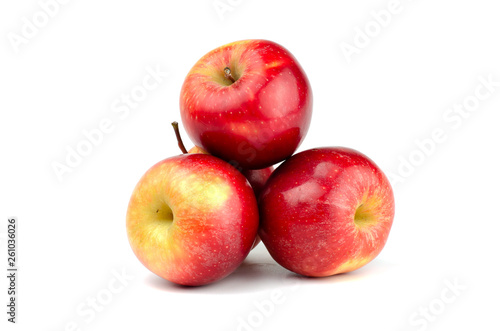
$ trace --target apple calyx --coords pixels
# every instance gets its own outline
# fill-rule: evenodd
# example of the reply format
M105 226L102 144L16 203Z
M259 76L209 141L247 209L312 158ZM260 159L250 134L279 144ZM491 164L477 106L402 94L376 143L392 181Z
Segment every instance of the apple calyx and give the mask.
M169 205L165 203L157 208L156 211L155 215L156 217L154 218L156 221L167 229L172 225L174 221L174 217L173 212Z
M225 78L231 81L231 84L235 83L236 80L235 79L232 75L231 69L229 67L225 67L224 70Z
M363 230L367 230L378 223L378 219L376 213L377 206L375 201L365 201L356 208L354 218L354 223L358 229Z
M183 143L182 138L181 138L179 129L178 122L175 121L170 124L173 126L175 134L177 139L178 145L183 154L187 154L188 152Z

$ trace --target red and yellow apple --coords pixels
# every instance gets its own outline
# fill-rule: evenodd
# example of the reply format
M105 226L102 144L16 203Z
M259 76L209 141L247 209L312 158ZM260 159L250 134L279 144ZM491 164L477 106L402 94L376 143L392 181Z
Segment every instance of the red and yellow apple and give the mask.
M156 164L145 173L133 191L127 211L126 225L129 242L133 251L142 264L155 274L178 284L194 286L208 284L223 278L235 270L247 256L254 242L258 227L258 212L256 199L252 188L244 176L228 163L210 155L200 154L184 154L168 158Z
M384 247L392 225L395 210L393 192L388 179L374 162L364 155L352 149L336 147L306 150L293 156L281 164L270 177L259 199L260 223L259 235L271 255L280 265L298 274L315 277L327 276L352 271L365 265L374 259Z
M307 76L293 55L285 48L273 42L265 40L244 40L225 45L211 51L201 58L188 73L181 90L180 105L182 121L189 136L196 145L238 167L249 169L259 169L268 167L281 161L292 155L304 138L308 130L312 114L312 92Z

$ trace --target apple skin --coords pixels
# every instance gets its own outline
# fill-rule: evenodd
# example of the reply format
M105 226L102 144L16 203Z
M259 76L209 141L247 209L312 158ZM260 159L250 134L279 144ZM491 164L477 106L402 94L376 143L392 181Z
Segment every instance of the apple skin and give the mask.
M352 149L339 147L325 147L300 152L282 163L273 173L266 185L259 199L260 223L259 235L273 258L282 266L298 274L314 277L322 277L352 271L365 265L376 257L384 247L392 225L395 211L393 191L387 178L374 162L364 155Z
M251 170L248 169L244 170L240 169L241 173L246 177L252 187L256 198L260 195L267 181L271 175L275 167L271 166L263 169ZM209 154L204 149L198 146L195 146L189 150L188 153L194 153ZM256 247L261 241L259 236L257 235L254 243L252 249Z
M275 167L271 166L263 169L253 170L243 170L242 173L247 179L251 185L255 195L257 199L264 188L267 181L271 175ZM261 241L259 235L257 235L253 244L252 249L254 249Z
M262 169L275 164L291 156L303 140L308 130L312 114L312 91L306 75L300 65L290 52L283 47L273 42L265 40L244 40L227 44L211 51L201 58L188 73L181 90L180 100L181 118L187 133L195 144L202 147L211 154L223 159L236 166L247 169ZM226 77L224 70L226 67L230 69L235 82Z
M271 166L263 169L251 170L247 169L241 171L242 173L247 179L251 185L257 198L260 194L264 188L267 181L271 175L274 170L274 166Z
M259 196L265 185L268 179L271 175L275 167L271 166L266 168L253 170L247 169L238 169L247 179L252 187L254 191L256 198ZM198 146L193 146L187 153L193 154L198 153L211 155L202 148Z
M259 223L257 204L252 188L244 176L228 163L213 156L201 154L184 154L163 160L152 167L143 175L133 192L127 211L126 225L129 242L133 251L142 264L155 274L177 284L195 286L208 284L224 278L236 269L249 253L255 239Z

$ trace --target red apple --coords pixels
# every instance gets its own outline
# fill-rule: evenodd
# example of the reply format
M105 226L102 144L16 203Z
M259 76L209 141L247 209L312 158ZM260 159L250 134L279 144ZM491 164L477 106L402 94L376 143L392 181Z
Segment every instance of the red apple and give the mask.
M274 42L263 40L245 40L228 44L211 51L200 59L188 73L181 90L180 101L181 116L185 128L192 141L212 154L225 160L238 167L253 169L265 168L283 160L292 155L304 138L308 130L312 114L312 95L311 88L305 73L297 61L289 51Z
M194 286L212 283L228 275L238 267L248 254L254 242L258 226L258 212L256 199L250 185L244 176L228 163L213 156L201 154L184 154L163 160L155 165L142 177L134 190L128 206L126 225L129 242L134 252L143 265L159 276L178 284Z
M360 268L372 260L380 253L386 242L392 225L394 214L394 202L393 191L387 178L374 162L364 155L352 149L335 147L306 150L293 156L280 165L274 172L268 181L260 197L259 206L261 223L259 233L260 237L273 258L282 266L301 275L319 277L348 272Z

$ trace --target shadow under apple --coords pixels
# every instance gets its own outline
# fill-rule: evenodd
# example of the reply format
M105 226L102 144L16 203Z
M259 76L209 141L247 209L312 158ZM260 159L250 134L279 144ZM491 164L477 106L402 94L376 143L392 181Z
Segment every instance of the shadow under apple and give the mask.
M383 274L396 266L382 260L375 260L363 267L354 271L348 273L319 278L303 276L292 272L282 267L274 261L265 249L264 245L259 245L234 272L225 278L214 283L202 286L194 287L179 285L168 281L152 273L145 278L146 285L159 290L176 293L191 293L213 295L228 295L245 293L264 292L276 289L281 289L285 290L297 287L303 285L312 286L322 284L360 281L367 278Z

